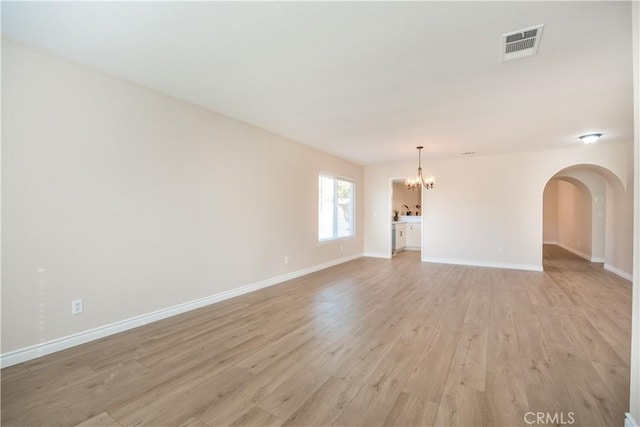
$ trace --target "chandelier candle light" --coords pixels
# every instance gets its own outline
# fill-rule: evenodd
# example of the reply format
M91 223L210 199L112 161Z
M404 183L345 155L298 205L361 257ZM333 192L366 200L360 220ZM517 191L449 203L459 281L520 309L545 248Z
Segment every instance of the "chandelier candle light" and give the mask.
M418 173L415 178L407 178L405 183L408 189L415 189L422 186L426 189L433 188L435 183L435 177L430 175L431 176L423 177L421 162L421 150L425 147L421 146L417 147L419 154L419 162Z

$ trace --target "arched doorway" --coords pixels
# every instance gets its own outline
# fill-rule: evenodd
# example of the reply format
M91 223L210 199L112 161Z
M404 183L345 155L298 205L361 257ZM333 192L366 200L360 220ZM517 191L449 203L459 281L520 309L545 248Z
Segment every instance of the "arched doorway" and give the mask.
M604 230L604 213L603 206L598 206L598 212L594 212L592 200L595 200L590 190L582 181L568 177L558 177L550 180L545 187L543 198L543 243L556 245L591 262L604 262L604 241L601 235Z
M604 263L604 268L630 279L632 245L631 234L633 220L632 209L620 179L609 170L599 166L586 164L580 164L568 167L559 171L551 177L544 188L543 197L543 243L556 245L591 262Z

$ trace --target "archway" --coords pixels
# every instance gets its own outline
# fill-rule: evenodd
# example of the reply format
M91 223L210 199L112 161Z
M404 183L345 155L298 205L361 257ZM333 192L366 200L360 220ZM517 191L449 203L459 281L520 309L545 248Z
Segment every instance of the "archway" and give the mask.
M593 238L600 233L594 233L593 229L596 224L604 231L604 214L599 221L596 214L595 219L591 203L593 196L587 185L578 179L567 177L555 177L546 184L543 196L543 243L556 245L589 261L597 261L593 259L599 255L599 262L603 262L604 246L604 239Z
M632 258L632 208L625 194L625 189L619 177L606 168L589 164L578 164L560 170L550 178L544 188L543 195L543 243L555 244L591 262L604 262L604 267L626 278L630 278Z

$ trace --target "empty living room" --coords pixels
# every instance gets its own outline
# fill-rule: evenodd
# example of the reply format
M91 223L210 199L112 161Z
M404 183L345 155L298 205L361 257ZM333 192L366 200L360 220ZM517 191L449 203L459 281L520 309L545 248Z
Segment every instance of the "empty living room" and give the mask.
M1 259L0 422L2 426L128 426L207 427L230 426L621 426L640 427L640 1L355 1L163 1L159 2L1 1Z

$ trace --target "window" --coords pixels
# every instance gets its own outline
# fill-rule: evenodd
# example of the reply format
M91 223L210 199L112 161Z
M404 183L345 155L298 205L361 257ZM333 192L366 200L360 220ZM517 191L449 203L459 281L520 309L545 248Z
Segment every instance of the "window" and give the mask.
M318 237L319 241L326 241L352 237L355 235L355 220L354 215L355 193L355 184L353 181L326 175L319 175L319 208Z

